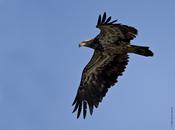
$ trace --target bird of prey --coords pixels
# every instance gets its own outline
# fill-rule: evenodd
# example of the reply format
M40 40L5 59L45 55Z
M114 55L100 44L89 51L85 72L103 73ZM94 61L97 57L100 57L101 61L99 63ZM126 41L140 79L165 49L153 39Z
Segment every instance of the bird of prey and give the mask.
M81 81L75 98L73 102L74 109L73 112L77 112L77 118L79 118L82 110L84 119L87 113L87 106L89 107L89 111L92 116L94 107L97 108L100 103L110 87L112 86L118 81L117 78L122 75L128 63L129 58L128 53L132 53L148 57L149 56L153 56L153 52L146 46L130 45L131 41L135 38L138 32L136 28L130 26L117 23L116 24L117 20L111 21L111 16L107 18L106 12L104 12L103 16L99 15L96 27L100 29L100 33L96 37L89 40L83 41L78 45L88 47L94 49L94 53L91 59L84 69L82 73Z

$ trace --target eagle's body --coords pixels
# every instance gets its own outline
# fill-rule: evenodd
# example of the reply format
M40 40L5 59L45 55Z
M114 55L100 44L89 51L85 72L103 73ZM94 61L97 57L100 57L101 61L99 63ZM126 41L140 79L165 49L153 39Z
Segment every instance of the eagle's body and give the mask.
M106 14L105 12L103 16L102 19L100 14L99 16L96 28L97 26L101 31L99 35L98 35L94 38L88 41L84 41L80 43L80 46L85 46L94 49L94 53L91 59L84 69L83 71L81 80L80 85L78 89L77 94L73 103L75 106L73 111L74 113L77 109L78 110L77 114L77 118L79 117L82 109L83 109L83 114L84 118L86 117L87 109L87 104L88 104L90 112L91 115L94 107L98 107L99 103L100 103L110 87L114 85L117 81L118 76L122 75L122 73L125 69L129 58L128 53L133 53L145 56L153 56L152 50L151 52L148 47L132 45L130 43L131 40L135 38L137 34L137 30L133 27L128 26L126 25L118 24L114 23L118 20L111 21L110 23L111 17L106 18Z

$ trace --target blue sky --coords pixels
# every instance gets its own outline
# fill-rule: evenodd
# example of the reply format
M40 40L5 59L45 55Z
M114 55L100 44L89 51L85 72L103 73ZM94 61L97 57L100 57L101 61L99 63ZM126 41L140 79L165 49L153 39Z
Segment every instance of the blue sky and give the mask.
M65 0L0 0L0 129L5 130L83 130L96 129L101 130L112 129L129 130L149 130L166 130L171 129L170 111L171 107L175 107L175 87L174 78L175 68L174 52L175 45L174 41L175 29L175 7L174 9L175 2L172 0L149 0L145 1L135 0L114 0L108 1L104 0L98 1L90 0L86 1L78 0L71 1ZM71 113L73 109L71 105L76 93L80 80L82 71L92 55L93 51L87 48L78 48L79 42L96 36L100 32L95 27L98 15L105 11L115 19L122 23L136 27L139 31L137 38L132 41L133 44L150 46L156 55L152 58L143 57L131 54L129 64L123 76L119 78L118 84L111 88L104 99L99 108L94 110L93 116L87 116L86 121L82 117L77 120L75 115Z

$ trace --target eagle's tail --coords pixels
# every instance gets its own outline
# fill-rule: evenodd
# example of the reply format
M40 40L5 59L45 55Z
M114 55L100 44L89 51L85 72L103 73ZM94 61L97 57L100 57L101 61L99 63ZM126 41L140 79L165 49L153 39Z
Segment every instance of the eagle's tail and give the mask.
M144 56L153 56L153 53L150 49L149 51L149 47L142 46L132 45L129 47L129 52L137 54Z

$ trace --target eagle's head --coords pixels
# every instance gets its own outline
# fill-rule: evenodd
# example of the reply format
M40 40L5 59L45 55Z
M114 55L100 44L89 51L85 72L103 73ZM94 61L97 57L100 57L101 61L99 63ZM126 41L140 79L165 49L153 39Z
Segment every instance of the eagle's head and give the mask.
M89 40L83 41L79 44L79 47L86 46L84 47L88 47L94 49L96 48L95 38Z

